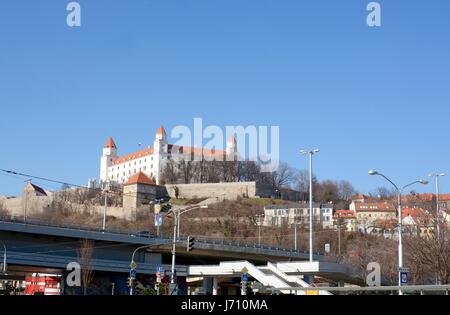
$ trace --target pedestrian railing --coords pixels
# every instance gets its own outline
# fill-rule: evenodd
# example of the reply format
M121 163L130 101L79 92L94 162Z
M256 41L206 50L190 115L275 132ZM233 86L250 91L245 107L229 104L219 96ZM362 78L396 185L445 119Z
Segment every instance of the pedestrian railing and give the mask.
M450 289L450 285L412 285L408 286L383 286L361 287L327 287L323 286L311 287L290 287L282 288L266 287L267 290L279 293L282 291L288 291L292 294L297 294L300 292L304 292L308 295L315 295L319 291L325 290L333 293L334 294L386 294L397 295L401 291L403 295L413 294L418 295L424 295L431 292L431 293L445 295L449 295Z

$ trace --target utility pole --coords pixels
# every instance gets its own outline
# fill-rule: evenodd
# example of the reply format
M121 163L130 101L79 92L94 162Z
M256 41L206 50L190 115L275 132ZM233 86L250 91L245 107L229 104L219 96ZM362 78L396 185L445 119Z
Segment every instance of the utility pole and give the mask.
M308 154L309 156L309 204L310 208L309 215L309 261L313 263L313 185L312 176L313 178L312 169L312 158L314 154L319 152L321 150L317 149L313 149L315 150L300 150L301 154Z
M375 176L377 175L382 177L390 183L395 189L397 194L398 204L398 270L398 286L400 287L402 286L402 282L401 278L403 266L403 254L402 231L402 194L404 189L418 183L425 185L427 185L428 181L421 179L410 183L402 187L397 186L396 184L383 174L375 170L370 170L368 175ZM403 292L400 288L399 295L403 295Z
M106 225L107 208L108 196L109 183L107 180L104 185L104 194L105 192L104 201L104 208L103 219L103 223L102 230L105 231Z
M261 244L261 219L262 215L260 214L254 216L257 218L258 222L257 221L258 227L258 245L260 248Z
M297 222L294 221L294 250L297 251Z
M26 223L27 219L27 210L28 198L28 194L26 190L25 190L23 195L24 201L24 223ZM29 179L24 181L28 184L26 184L27 186L30 182L31 184L31 179Z
M1 242L3 246L3 268L2 273L5 274L6 274L7 268L6 261L7 263L7 250L6 245L2 240Z
M172 257L171 276L171 284L174 284L175 282L175 268L176 250L176 235L178 222L178 218L179 214L178 213L177 214L178 210L174 209L174 221L173 236L172 253Z
M441 235L440 234L440 200L439 202L440 196L440 188L439 181L440 177L447 175L444 173L432 173L428 175L431 177L435 177L436 193L436 226L437 236Z

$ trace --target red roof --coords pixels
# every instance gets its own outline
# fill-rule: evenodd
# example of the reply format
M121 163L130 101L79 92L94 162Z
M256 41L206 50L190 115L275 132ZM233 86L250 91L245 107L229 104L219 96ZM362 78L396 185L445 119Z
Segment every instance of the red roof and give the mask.
M358 195L354 195L352 198L352 200L367 199L368 197L363 194L356 194Z
M163 126L162 125L158 128L157 133L157 135L165 135L166 133L166 132Z
M146 156L153 154L153 147L152 147L142 150L129 154L123 156L115 159L112 164L115 165L125 162L129 161Z
M428 217L424 210L421 208L403 208L402 211L402 219L408 216L408 215L414 218L420 218L425 220L429 218Z
M139 172L137 173L131 177L129 179L124 185L139 184L151 185L156 186L156 184L148 177L142 172Z
M338 217L347 218L356 218L355 212L350 210L336 210L334 214L335 219L336 218Z
M115 143L112 137L109 137L109 138L106 143L105 142L104 148L117 148Z

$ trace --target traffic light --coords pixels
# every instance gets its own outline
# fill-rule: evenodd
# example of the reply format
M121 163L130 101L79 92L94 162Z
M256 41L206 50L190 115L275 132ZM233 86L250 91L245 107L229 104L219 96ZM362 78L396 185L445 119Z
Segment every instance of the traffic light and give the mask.
M172 205L170 204L164 204L163 206L162 204L161 211L162 211L166 213L169 213L171 211L172 207Z
M195 239L194 237L190 236L188 236L187 241L187 251L189 252L193 250L194 249Z

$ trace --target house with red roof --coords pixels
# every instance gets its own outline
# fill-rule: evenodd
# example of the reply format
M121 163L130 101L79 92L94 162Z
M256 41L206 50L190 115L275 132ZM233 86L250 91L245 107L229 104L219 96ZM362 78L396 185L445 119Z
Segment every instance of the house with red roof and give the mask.
M352 232L356 231L357 227L357 219L356 214L354 211L350 210L336 210L333 215L333 224L336 228L340 228L345 230L346 231Z
M403 229L404 233L417 234L422 236L426 236L430 234L434 230L434 226L435 222L433 216L422 208L415 207L411 208L407 207L402 209L402 219Z

